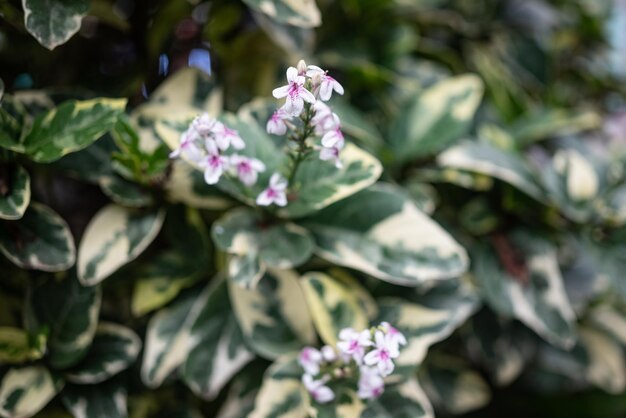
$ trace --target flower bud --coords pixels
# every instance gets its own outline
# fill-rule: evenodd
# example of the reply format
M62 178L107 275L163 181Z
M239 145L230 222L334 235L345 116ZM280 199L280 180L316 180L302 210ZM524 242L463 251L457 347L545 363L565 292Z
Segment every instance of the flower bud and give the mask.
M307 65L305 61L304 60L300 60L297 65L297 68L296 66L299 75L303 75L306 74L307 69Z
M316 73L312 76L311 81L312 79L312 85L314 86L318 86L321 84L322 80L322 74L320 73Z

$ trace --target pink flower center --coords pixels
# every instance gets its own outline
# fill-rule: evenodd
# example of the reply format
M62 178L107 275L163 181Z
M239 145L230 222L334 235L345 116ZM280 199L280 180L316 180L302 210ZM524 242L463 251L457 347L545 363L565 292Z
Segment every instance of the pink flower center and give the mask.
M213 156L209 156L208 161L209 165L214 168L216 168L220 166L221 164L221 160L219 156L217 155L211 155Z
M276 198L278 195L277 191L271 187L267 189L267 196L270 198Z
M349 345L349 349L350 351L354 351L358 349L359 348L359 344L358 341L354 340L352 340Z
M293 99L297 98L299 96L300 88L299 84L295 82L294 82L290 84L289 92L288 93L290 98Z
M383 349L382 348L379 352L379 356L380 360L385 361L389 360L390 358L389 352L387 350Z
M375 398L376 397L380 396L383 392L383 388L381 387L377 387L372 390L372 393Z
M252 172L252 168L249 162L247 161L243 161L239 163L238 168L239 173L243 174L247 174Z

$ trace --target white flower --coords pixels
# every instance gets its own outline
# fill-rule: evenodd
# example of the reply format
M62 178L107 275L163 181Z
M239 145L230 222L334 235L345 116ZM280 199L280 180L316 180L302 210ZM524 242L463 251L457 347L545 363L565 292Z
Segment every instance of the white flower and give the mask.
M362 366L360 369L360 375L358 383L358 396L362 399L370 399L379 397L384 391L384 381L378 370L373 367Z
M181 155L193 161L198 161L202 158L202 153L196 142L196 138L195 134L196 133L189 129L182 134L179 147L172 151L169 155L170 158L177 158Z
M306 77L298 75L298 70L294 67L289 67L287 70L287 75L288 85L274 89L272 93L274 97L278 99L286 97L286 103L282 109L291 116L298 116L301 114L304 107L304 101L311 103L315 103L315 98L313 94L303 87Z
M228 168L228 158L220 154L216 144L212 141L207 141L206 145L207 147L207 154L200 163L201 167L204 168L204 177L207 184L216 184L219 180L224 171Z
M269 186L257 197L256 202L258 206L268 206L272 204L275 204L279 206L287 206L287 200L285 191L288 185L287 181L278 173L275 173L271 176Z
M265 171L266 167L260 160L235 154L230 156L230 166L241 182L247 186L251 186L255 184L258 177L258 173Z
M319 77L321 81L319 87L319 96L322 101L327 101L331 98L333 90L334 91L342 96L344 94L344 90L340 83L336 81L333 77L329 76L326 71L317 66L313 65L309 65L306 75L312 78L316 77L315 78Z
M343 134L339 128L334 129L325 133L321 140L322 146L329 148L336 147L343 148L345 140Z
M336 147L327 148L325 147L320 150L319 156L320 160L325 161L333 161L336 168L342 168L343 165L340 159L341 148L334 146Z
M350 355L358 364L362 363L366 347L373 345L371 338L371 334L369 330L365 330L361 332L358 332L351 328L346 328L340 331L339 336L340 341L336 344L338 348L343 354Z
M214 118L210 117L207 113L202 113L204 114L198 116L193 120L191 124L191 128L197 132L201 136L205 137L211 134L214 128L216 123L218 123Z
M323 379L315 380L310 374L305 374L302 378L302 382L311 396L316 402L321 403L327 403L333 400L335 396L333 392L329 387L325 385L327 378Z
M300 364L305 371L306 374L311 375L317 375L320 370L320 364L323 358L322 353L318 350L312 347L304 347L300 353L298 360Z
M329 362L334 362L337 358L337 354L334 348L328 345L322 346L321 353L324 360L324 361Z
M275 111L267 122L266 129L269 134L280 135L284 135L287 131L288 126L285 121L291 119L291 116L281 109Z
M399 350L399 346L403 346L407 344L407 341L404 335L398 330L392 326L387 322L381 322L380 326L386 334L391 344L395 344Z
M394 362L391 360L398 357L399 353L397 345L390 340L389 336L380 331L375 331L375 348L364 356L363 361L367 366L377 366L378 370L383 377L392 373L394 369Z
M213 132L215 140L218 146L222 150L226 150L231 144L234 148L239 150L245 148L245 143L236 130L229 128L223 124L218 121L214 126Z
M340 128L340 121L339 116L332 112L329 106L324 103L320 101L316 101L316 102L313 106L315 113L311 121L315 128L316 135L324 135L326 132Z

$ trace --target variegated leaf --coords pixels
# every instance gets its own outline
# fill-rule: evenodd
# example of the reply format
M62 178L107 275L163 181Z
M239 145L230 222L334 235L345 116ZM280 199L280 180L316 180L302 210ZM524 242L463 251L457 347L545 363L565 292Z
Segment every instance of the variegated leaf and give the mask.
M31 203L22 218L16 221L0 223L0 251L12 262L21 268L55 272L67 270L75 263L76 251L73 237L67 224L60 216L51 209L39 203Z
M306 345L313 344L316 339L315 331L302 288L300 287L298 274L291 270L280 270L272 269L267 272L255 289L245 289L229 281L229 293L234 312L248 345L262 357L273 359L287 353L297 351Z
M357 109L349 104L346 100L337 99L333 99L332 104L333 111L340 117L342 131L350 137L355 139L356 143L360 146L376 155L378 151L384 146L384 140L376 125Z
M238 375L233 379L232 383L229 387L226 398L222 404L216 418L248 418L250 414L253 410L255 405L255 401L260 388L263 376L264 368L256 367L252 363L251 367L247 367Z
M379 321L387 321L402 332L406 337L408 342L407 346L403 347L396 362L397 372L409 375L424 359L430 346L447 338L474 313L478 306L479 300L474 289L465 283L449 282L435 288L423 295L417 295L412 298L416 303L396 298L384 298L379 301Z
M100 187L104 194L108 196L113 202L126 207L137 208L146 207L154 203L154 198L148 191L137 184L129 181L117 175L101 176L99 182Z
M515 139L516 143L523 147L534 142L556 136L560 136L571 135L576 133L599 128L602 124L602 118L598 113L592 110L572 111L561 109L547 109L543 108L537 110L526 116L517 119L510 130L512 135Z
M233 202L223 193L218 188L210 187L205 182L203 174L184 161L176 160L171 163L171 171L165 183L165 190L168 200L174 203L182 203L188 206L201 209L218 210L223 210L233 205Z
M491 176L513 186L532 197L540 201L544 200L544 193L537 183L535 174L529 165L519 156L512 152L506 152L488 144L476 142L465 142L447 150L437 157L438 164L443 167L465 170Z
M486 406L491 401L491 390L479 373L471 369L469 365L463 359L446 355L429 356L427 361L420 369L418 377L428 397L435 405L454 415L460 415Z
M130 329L118 324L102 322L98 326L91 346L84 359L65 374L69 382L80 384L98 384L125 370L135 362L141 348L141 339Z
M120 384L117 380L111 380L97 385L68 385L63 391L61 397L64 405L72 414L74 418L128 418L127 401L127 392L125 387Z
M46 368L42 366L30 366L23 368L9 370L4 376L0 385L0 416L4 418L29 418L33 416L48 404L48 402L63 388L63 382L54 378Z
M482 81L477 76L469 74L443 80L426 89L413 100L404 110L399 117L391 133L391 144L395 157L401 162L405 162L413 158L434 154L450 146L466 134L470 127L475 113L482 99L484 88Z
M385 387L385 391L379 398L369 401L365 410L361 413L360 418L396 418L400 417L407 418L434 418L434 411L426 395L415 378L411 378L402 383Z
M589 313L589 321L596 328L606 332L618 341L624 346L626 346L626 308L622 305L615 306L607 304L602 304L593 307Z
M22 4L24 11L24 24L29 33L35 37L39 43L51 51L58 46L68 41L80 29L82 19L87 13L89 9L89 0L76 0L59 2L51 0L22 0Z
M493 248L486 245L477 245L473 257L473 272L481 293L490 307L503 316L516 318L521 321L551 343L570 348L575 339L575 315L571 307L564 288L558 263L556 250L549 242L529 232L519 230L494 242L497 247ZM521 268L509 262L506 266L498 258L496 251L503 253L510 250L509 245L518 250L523 258Z
M28 173L21 165L2 164L5 166L0 169L0 219L13 220L20 219L24 214L30 202L31 193L30 182L30 177Z
M38 360L44 356L46 347L45 346L46 340L44 335L36 341L31 342L31 338L27 332L21 329L7 326L0 326L0 365L5 364L18 364L33 360Z
M304 275L301 279L303 291L317 331L325 343L335 347L337 340L337 336L342 329L350 327L359 330L369 328L369 321L366 313L360 305L357 293L354 289L328 275L318 272L311 272ZM363 288L359 288L361 292L366 292ZM353 284L359 286L357 282Z
M253 252L243 255L229 255L227 258L227 269L228 279L234 283L245 288L255 288L257 284L266 273L266 265L262 263L258 254L258 253Z
M116 205L110 204L100 210L90 222L86 229L79 248L77 268L79 278L83 284L90 286L99 283L122 266L138 257L154 239L160 230L165 216L164 210L149 212L136 212Z
M149 321L145 339L145 345L141 371L141 378L144 384L150 388L159 387L167 377L187 359L190 344L192 340L191 329L206 305L211 290L209 285L200 293L190 291L185 293L173 304L168 307L157 312Z
M321 25L321 14L314 0L243 0L248 6L267 15L278 22L300 27L307 28L315 27Z
M397 187L387 184L378 184L350 198L337 203L306 219L303 224L314 233L317 244L317 253L322 257L332 262L362 271L375 277L395 284L407 286L418 286L429 281L447 279L460 275L467 269L468 259L465 250L441 227L417 209L409 197Z
M227 287L224 281L220 280L212 286L209 292L206 303L190 331L190 346L187 358L182 367L182 378L195 394L207 400L214 399L235 374L254 358L254 354L244 345L244 339L230 306Z
M68 101L36 117L30 131L23 140L23 152L35 161L45 163L57 160L65 155L85 148L98 139L113 127L119 116L123 113L127 103L127 99L109 99L102 98L84 101Z
M482 192L487 191L492 189L494 184L494 179L488 175L450 168L435 167L420 169L415 171L415 179L425 182L434 183L443 183L452 184L469 190L473 190Z
M83 359L92 343L96 331L102 296L101 287L83 287L75 277L75 276L71 275L60 281L50 279L32 290L28 304L28 327L34 333L44 328L48 328L50 333L48 337L49 363L52 367L59 369L71 367Z

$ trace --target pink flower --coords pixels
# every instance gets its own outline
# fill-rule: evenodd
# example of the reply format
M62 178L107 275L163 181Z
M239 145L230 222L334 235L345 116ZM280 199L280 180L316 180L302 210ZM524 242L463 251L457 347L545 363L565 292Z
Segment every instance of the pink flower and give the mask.
M320 364L323 359L322 353L318 350L312 347L304 347L300 353L298 360L300 364L308 375L317 375L320 370Z
M340 159L340 155L341 149L337 146L329 148L324 147L320 151L319 158L323 161L333 161L336 168L342 168L343 165Z
M278 99L286 97L286 103L282 109L288 114L294 116L299 116L302 112L304 108L304 101L312 104L316 102L314 95L305 88L303 87L306 77L298 75L298 70L294 67L288 67L286 75L287 75L288 85L274 89L272 93L274 97Z
M265 171L266 167L260 160L235 154L230 156L230 166L241 182L247 186L251 186L255 184L258 177L258 173Z
M373 367L362 366L360 369L360 375L358 383L358 390L357 395L362 399L370 399L379 397L384 391L384 381L378 370Z
M307 71L307 76L315 79L315 78L319 77L320 81L319 88L319 96L322 101L327 101L331 98L333 90L334 91L342 96L344 94L344 90L340 83L336 81L333 77L329 76L326 71L317 66L313 65L309 65Z
M212 133L216 123L218 123L214 118L210 117L207 113L202 113L204 114L198 116L193 120L191 124L191 128L197 132L201 136L205 137Z
M338 116L324 103L318 100L313 106L315 114L312 119L312 122L315 128L316 135L324 135L326 132L340 128L340 120Z
M285 121L291 119L291 116L281 109L275 111L267 122L266 129L269 134L280 135L284 135L287 131L288 126Z
M399 346L403 346L407 344L407 341L404 335L398 330L392 326L387 322L381 322L380 326L386 334L391 344L395 344L399 350Z
M337 344L338 349L344 354L351 356L358 364L362 364L363 359L366 347L373 345L371 338L371 334L369 330L365 330L361 332L358 332L351 328L346 328L340 331L339 336L340 341Z
M258 206L268 206L272 204L275 204L279 206L287 206L287 200L285 191L288 185L287 181L278 173L275 173L271 176L269 186L257 197L256 202Z
M193 161L197 161L201 159L202 153L200 149L196 143L196 139L195 132L188 129L181 136L180 143L179 147L172 151L169 155L170 158L176 158L182 155L187 158Z
M207 150L207 154L199 164L204 168L204 178L207 184L216 184L225 170L228 166L228 158L220 154L216 144L212 141L206 141Z
M236 130L229 128L225 125L219 122L217 122L214 127L213 133L216 142L218 146L221 150L227 150L231 144L234 148L239 150L245 148L245 143Z
M327 378L316 380L309 374L305 374L302 378L302 382L311 396L316 402L321 403L327 403L333 400L335 396L333 392L329 387L324 385L328 380Z
M322 138L321 142L323 146L329 148L336 147L343 148L345 140L342 132L338 126L336 129L327 132Z
M394 369L394 364L392 359L399 357L399 351L397 345L390 340L389 336L380 331L375 331L375 348L366 355L363 359L364 363L369 366L377 366L378 370L383 377L392 373Z
M326 345L322 347L321 352L324 361L328 362L332 362L336 360L337 358L337 354L335 350L331 346L327 345Z

